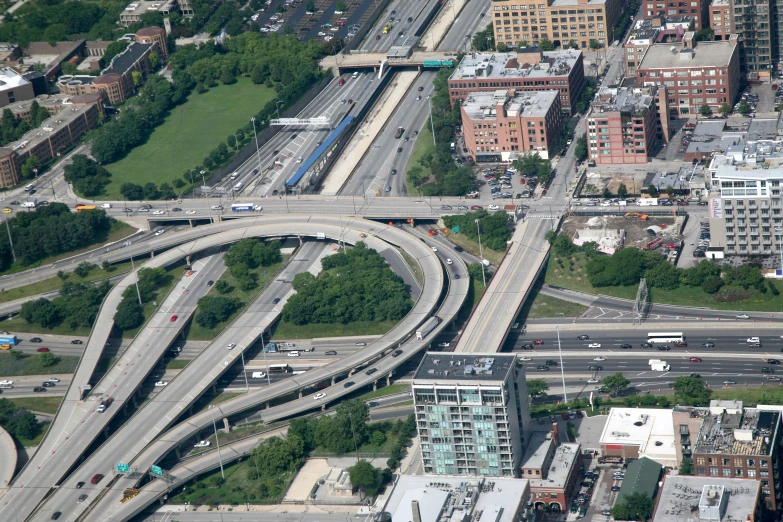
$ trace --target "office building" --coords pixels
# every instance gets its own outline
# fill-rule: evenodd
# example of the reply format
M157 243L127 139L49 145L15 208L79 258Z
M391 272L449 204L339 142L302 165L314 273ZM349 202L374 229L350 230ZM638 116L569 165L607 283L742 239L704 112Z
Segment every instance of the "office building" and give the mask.
M507 161L517 158L526 153L537 153L544 158L549 158L549 152L559 137L562 116L558 91L518 92L511 90L500 90L493 92L478 92L469 94L461 108L464 142L469 154L475 162L488 162Z
M667 103L660 106L669 106L669 118L689 118L699 114L699 109L705 104L711 108L714 113L718 113L721 105L725 103L732 105L739 94L740 84L739 56L736 36L727 41L710 41L696 42L695 33L689 32L684 36L681 44L654 44L648 48L637 68L637 85L656 85L666 87Z
M636 67L649 47L656 43L672 43L681 42L686 32L694 29L693 18L689 17L665 17L659 16L654 18L639 20L631 31L624 45L626 73L626 77L636 77Z
M651 86L642 88L601 89L596 99L591 105L587 115L587 141L589 158L599 164L647 163L655 145L660 141L668 141L668 116L665 110L659 113L658 105L665 105L667 89Z
M718 477L687 476L671 474L664 476L652 522L760 522L762 513L760 504L761 488L759 480L745 479L741 480Z
M519 467L530 438L530 419L528 397L524 369L514 355L489 354L460 354L433 352L425 354L413 378L413 396L424 474L499 477L515 477L519 475Z
M695 31L699 31L710 26L708 14L709 10L709 0L645 0L642 8L644 13L644 17L649 19L662 16L667 17L690 17L694 22Z
M579 49L591 49L591 43L599 48L607 48L614 39L613 29L623 9L620 0L549 0L545 3L526 3L521 0L492 0L490 8L495 31L496 44L504 43L508 48L530 45L537 46L545 39L552 41L556 47L567 47L572 41Z
M601 455L606 456L638 459L645 456L657 462L661 465L673 468L677 467L672 411L653 408L612 408L609 413L600 438Z
M513 89L518 92L523 91L557 90L559 94L561 109L566 114L575 114L575 106L585 87L583 53L578 50L569 50L553 52L544 52L537 48L528 48L516 53L475 53L465 55L448 81L450 101L452 105L457 101L463 102L471 92L493 92L500 89Z
M35 96L33 85L18 72L10 67L0 68L0 108L16 102L33 99Z
M571 504L573 495L578 491L577 484L581 477L582 459L581 445L577 443L561 443L557 423L553 423L551 432L533 432L529 446L520 466L521 472L521 478L527 479L530 485L531 502L537 511L566 512Z
M760 481L760 502L779 519L778 511L781 507L780 469L781 451L780 411L770 411L753 408L743 408L741 402L733 401L712 401L709 408L706 412L693 450L694 474L700 477L720 477L726 480L735 479L751 479ZM753 504L749 504L749 508L753 509Z

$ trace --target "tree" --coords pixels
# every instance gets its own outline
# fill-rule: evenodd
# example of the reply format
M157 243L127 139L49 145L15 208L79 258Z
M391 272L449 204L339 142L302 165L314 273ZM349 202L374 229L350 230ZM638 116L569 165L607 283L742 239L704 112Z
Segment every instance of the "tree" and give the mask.
M555 49L553 42L547 38L543 38L539 43L539 47L544 51L554 51Z
M336 11L338 11L343 12L347 10L347 7L344 1L343 0L339 0L336 5Z
M652 197L656 197L658 193L658 191L657 187L651 184L648 187L647 191L650 196Z
M155 184L150 182L143 185L143 191L144 199L151 200L155 200L160 199L161 194L159 190Z
M686 376L682 376L676 378L672 385L675 392L674 396L677 403L695 406L700 406L708 404L710 399L711 391L703 380L697 377Z
M703 104L699 109L699 114L704 117L709 117L713 114L712 110L710 106L706 104Z
M386 441L386 434L382 431L378 430L373 432L370 438L370 443L374 446L379 447L383 445Z
M220 279L222 280L217 281L214 286L217 292L221 294L227 294L234 290L228 281Z
M679 475L694 475L693 460L687 457L683 457L683 459L679 467Z
M214 160L210 157L206 157L203 161L204 166L206 169L210 169L215 166L215 164Z
M645 521L649 520L652 516L654 508L654 502L649 496L643 493L634 492L624 496L622 503L615 504L611 511L611 516L616 520L636 520Z
M213 329L220 323L227 320L240 307L242 303L239 299L221 296L206 296L199 299L198 304L197 313L195 319L198 324L203 327L209 329Z
M528 392L531 397L536 397L545 396L546 392L549 388L548 384L545 380L539 379L527 379L527 386Z
M236 144L236 139L234 135L229 135L226 140L227 144L229 148L236 148L237 142Z
M382 481L381 470L374 467L368 462L364 460L361 460L348 469L349 475L353 488L360 492L362 499L368 497L373 497L379 493L382 486Z
M24 411L20 418L11 419L7 424L7 426L11 432L19 438L32 439L36 437L40 432L41 427L34 414L28 411Z
M604 387L609 390L612 395L616 395L620 391L628 388L631 381L625 377L621 372L617 372L604 378L603 383Z
M237 142L241 143L243 142L245 138L245 134L243 130L242 129L238 129L235 134L236 134L236 136Z
M120 41L115 41L109 44L106 49L103 56L105 64L109 64L116 55L122 53L128 46L130 42L126 40L118 40Z
M144 192L142 187L136 184L132 183L123 183L120 188L120 191L124 198L128 200L136 201L144 199Z
M316 11L316 7L314 1L312 0L308 0L306 4L306 11L310 13L314 13Z
M225 68L222 72L220 78L221 83L227 85L235 83L236 79L233 71L229 68Z
M137 298L131 297L126 297L122 299L117 307L117 310L114 316L114 323L121 331L130 330L139 326L143 323L144 319L143 309L139 304Z
M583 161L588 158L588 154L587 141L585 136L580 136L577 140L575 151L575 156L577 160Z
M696 32L695 37L696 41L707 41L713 39L714 31L712 28L706 28Z
M43 352L39 354L39 362L42 367L48 367L54 365L56 362L55 356L50 352Z
M603 190L602 195L603 198L608 199L612 197L612 193L606 186Z
M552 249L554 253L560 256L570 256L576 251L577 247L573 243L570 237L567 233L559 233L557 237L552 245Z
M732 106L725 102L723 103L722 103L719 109L720 113L725 116L727 116L732 110Z
M701 284L702 290L706 293L710 294L714 294L718 292L724 285L723 279L719 276L713 276L706 280Z
M617 190L617 194L619 198L624 198L627 196L628 192L627 186L624 184L620 184Z
M31 155L27 159L22 166L21 173L22 177L26 179L30 179L34 178L37 174L37 170L41 169L41 163L37 156Z
M152 50L148 56L148 60L152 69L154 70L159 64L160 60L160 58L157 52Z
M751 110L750 106L747 101L743 99L740 103L738 107L738 112L744 116L748 114L752 111Z
M652 268L647 270L644 274L648 285L653 288L659 288L667 290L672 290L680 287L680 270L676 268L673 264L666 262L661 262Z
M135 88L137 88L141 85L143 78L141 72L135 70L131 72L131 76L132 82Z
M600 43L596 40L595 39L591 39L589 43L590 50L591 49L596 50L601 48L602 47Z

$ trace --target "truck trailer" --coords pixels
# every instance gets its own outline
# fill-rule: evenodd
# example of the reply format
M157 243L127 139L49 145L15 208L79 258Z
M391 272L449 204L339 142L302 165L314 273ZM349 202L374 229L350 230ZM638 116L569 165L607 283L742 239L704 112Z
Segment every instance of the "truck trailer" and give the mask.
M255 209L253 204L243 203L236 203L231 205L231 211L234 212L251 212Z
M424 323L416 332L416 340L423 340L440 322L440 318L436 316L433 316Z
M652 371L669 371L671 366L667 364L666 361L653 359L648 361Z

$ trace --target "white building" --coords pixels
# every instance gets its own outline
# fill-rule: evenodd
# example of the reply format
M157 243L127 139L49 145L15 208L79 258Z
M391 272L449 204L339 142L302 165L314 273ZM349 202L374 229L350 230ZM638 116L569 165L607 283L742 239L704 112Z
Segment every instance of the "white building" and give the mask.
M611 408L600 439L601 452L603 456L617 456L625 459L645 456L664 466L676 468L677 464L672 410L668 409L620 408Z

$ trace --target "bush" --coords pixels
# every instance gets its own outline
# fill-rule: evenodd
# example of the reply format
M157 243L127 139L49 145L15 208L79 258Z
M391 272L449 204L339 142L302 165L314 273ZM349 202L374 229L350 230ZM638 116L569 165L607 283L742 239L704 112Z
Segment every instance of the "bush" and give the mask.
M724 285L723 279L719 276L713 276L703 282L701 286L703 291L709 294L714 294L718 292Z
M227 320L243 303L238 299L220 296L206 296L198 300L198 311L195 318L196 322L202 327L210 329L214 328L220 323Z
M465 235L473 241L478 241L478 230L475 221L478 218L481 235L482 246L497 251L505 251L506 247L506 242L512 237L513 225L511 219L505 212L498 212L491 214L483 210L473 212L469 212L462 215L458 215L444 216L443 220L447 228L453 229L455 227L459 226L459 232Z

